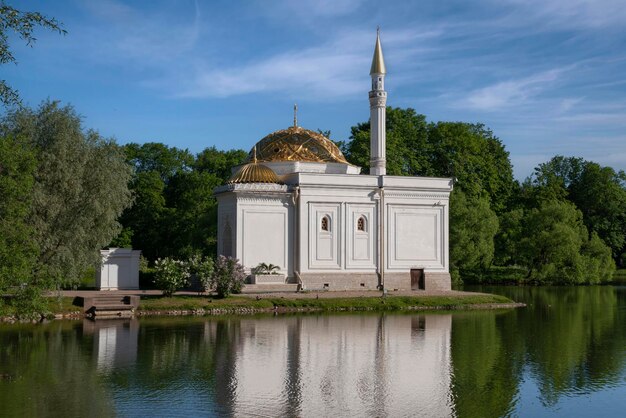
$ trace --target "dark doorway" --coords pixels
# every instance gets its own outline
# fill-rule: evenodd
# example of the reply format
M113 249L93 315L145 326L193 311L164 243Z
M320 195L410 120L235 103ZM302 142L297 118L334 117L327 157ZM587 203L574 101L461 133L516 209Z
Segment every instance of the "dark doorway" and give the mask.
M424 269L412 269L410 270L411 278L411 290L425 290L425 282Z

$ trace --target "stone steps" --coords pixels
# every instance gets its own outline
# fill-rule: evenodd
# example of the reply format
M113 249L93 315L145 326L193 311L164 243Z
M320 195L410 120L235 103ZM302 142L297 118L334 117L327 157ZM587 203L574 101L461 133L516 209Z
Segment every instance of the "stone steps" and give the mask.
M135 309L138 308L140 297L135 295L108 295L104 296L83 297L83 311L84 313L93 317L125 317L132 316Z

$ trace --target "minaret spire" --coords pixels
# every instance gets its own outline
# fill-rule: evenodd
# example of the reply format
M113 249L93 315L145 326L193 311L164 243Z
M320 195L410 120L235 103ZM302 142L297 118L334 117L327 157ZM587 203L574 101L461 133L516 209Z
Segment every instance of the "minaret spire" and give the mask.
M369 93L370 109L370 175L386 175L386 102L387 94L384 88L384 80L386 72L380 38L380 29L378 26L376 40L370 75L372 79L372 89Z
M382 48L380 42L380 27L377 27L377 36L375 46L374 54L370 71L370 75L375 74L386 74L386 70L383 55Z

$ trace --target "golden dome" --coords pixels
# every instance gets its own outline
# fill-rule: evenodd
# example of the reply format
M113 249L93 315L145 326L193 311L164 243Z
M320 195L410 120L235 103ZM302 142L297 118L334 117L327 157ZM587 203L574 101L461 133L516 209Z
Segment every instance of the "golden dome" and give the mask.
M253 158L253 162L245 164L236 171L227 182L227 184L242 183L280 183L276 173L270 168L264 165L257 163L256 154Z
M262 162L296 161L309 162L321 162L348 163L340 150L331 140L320 134L297 126L293 126L286 129L277 131L268 135L259 141L250 153L248 159L250 162L254 150L256 150L258 160Z

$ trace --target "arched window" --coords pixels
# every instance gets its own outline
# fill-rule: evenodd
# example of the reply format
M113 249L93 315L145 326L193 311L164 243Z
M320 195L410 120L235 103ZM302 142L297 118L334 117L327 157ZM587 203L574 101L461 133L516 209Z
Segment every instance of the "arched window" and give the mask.
M224 227L223 231L222 242L222 255L226 257L232 257L232 229L229 224L228 220L227 220Z
M326 214L321 220L321 231L324 231L329 232L330 230L330 221L328 216Z
M366 230L366 220L364 216L360 216L357 222L357 231L360 231L365 232Z

